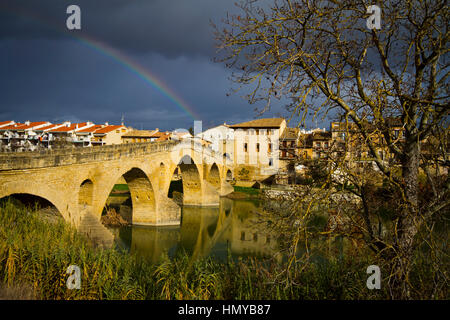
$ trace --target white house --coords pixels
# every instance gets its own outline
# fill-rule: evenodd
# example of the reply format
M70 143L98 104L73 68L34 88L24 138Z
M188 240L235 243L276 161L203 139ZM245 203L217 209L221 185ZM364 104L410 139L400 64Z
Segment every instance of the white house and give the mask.
M214 152L222 152L228 156L233 159L234 130L229 127L225 122L224 124L211 128L200 133L195 136L211 143L210 146ZM226 145L224 148L224 144Z
M266 118L264 119L258 119L238 124L230 125L230 128L234 129L234 163L237 165L248 165L258 167L261 175L270 175L276 173L279 167L279 144L280 138L286 127L286 121L282 118Z

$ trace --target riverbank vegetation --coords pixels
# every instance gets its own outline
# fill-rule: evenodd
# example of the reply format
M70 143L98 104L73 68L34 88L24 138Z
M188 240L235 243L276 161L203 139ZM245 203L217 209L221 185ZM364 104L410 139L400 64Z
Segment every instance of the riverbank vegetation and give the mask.
M445 265L441 264L444 257L448 257L448 250L442 250L442 245L447 245L447 237L436 242L434 228L444 226L450 206L449 154L448 77L448 6L445 0L423 1L380 2L378 9L382 14L383 27L374 28L369 25L370 17L363 3L358 1L295 1L283 0L260 3L250 0L238 2L235 14L229 14L215 30L216 45L219 50L215 60L233 70L233 93L243 89L250 104L255 104L258 117L282 101L287 101L288 125L299 128L306 128L316 121L325 123L331 120L331 134L324 145L319 140L313 144L303 142L299 149L297 166L309 158L320 158L327 169L317 171L324 174L323 192L315 195L327 203L330 197L343 199L349 191L360 200L348 204L350 210L337 206L339 218L346 233L357 225L367 247L389 266L390 297L394 299L411 299L416 289L411 283L417 248L427 246L437 254L431 257L440 268L435 274L439 282L449 283ZM297 221L291 248L296 248L300 235L309 233L304 221L310 214L310 205L298 197L298 207L285 214ZM422 186L418 178L422 171L426 177L426 184ZM294 262L296 253L293 249L290 254ZM317 206L317 198L309 203Z
M250 187L234 186L234 191L226 196L227 198L239 200L248 199L259 199L261 195L261 191L258 189Z
M387 289L369 290L366 286L366 267L372 263L370 255L353 256L338 254L328 258L311 256L311 261L315 258L317 263L294 263L286 274L285 262L251 259L229 259L227 263L218 262L209 258L191 261L188 255L180 254L172 259L164 258L158 263L152 264L129 253L114 249L99 249L92 246L89 241L61 219L54 221L42 219L39 211L9 200L0 204L0 296L15 299L25 298L48 299L382 299L388 297ZM424 286L416 298L429 298L432 288L432 279L426 279L431 273L425 271L433 266L427 265L427 260L425 256L417 266L418 270L416 282ZM81 290L69 290L66 286L67 276L66 271L69 265L78 265L81 270ZM442 290L433 293L435 298L447 298Z

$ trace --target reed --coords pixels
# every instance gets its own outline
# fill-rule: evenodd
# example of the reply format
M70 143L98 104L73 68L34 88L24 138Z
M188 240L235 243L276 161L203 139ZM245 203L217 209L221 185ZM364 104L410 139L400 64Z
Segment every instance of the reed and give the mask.
M158 264L152 264L141 258L118 249L99 249L94 247L73 228L63 221L52 223L42 219L35 208L29 208L10 201L0 203L0 292L9 288L29 288L33 294L23 290L23 298L34 297L41 299L226 299L382 299L388 296L384 290L368 290L365 286L366 276L365 271L368 261L363 259L329 260L324 263L293 268L291 274L286 276L283 264L255 259L231 259L225 264L209 258L192 261L186 253L180 253L173 258L164 257ZM69 265L78 265L81 270L81 290L69 290L66 285L67 277L66 270Z

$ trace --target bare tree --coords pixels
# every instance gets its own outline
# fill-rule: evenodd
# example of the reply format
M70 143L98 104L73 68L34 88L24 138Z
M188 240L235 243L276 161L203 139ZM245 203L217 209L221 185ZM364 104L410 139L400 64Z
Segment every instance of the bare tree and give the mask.
M294 117L299 117L303 123L308 115L323 116L330 114L341 115L347 131L352 131L377 167L379 173L398 198L397 214L394 221L395 233L390 241L381 238L374 231L366 185L351 165L343 160L349 157L345 154L332 160L341 168L347 165L348 177L357 188L353 191L362 199L363 207L359 213L364 218L367 241L372 249L382 254L391 263L392 275L389 282L393 299L409 297L408 279L416 236L420 228L436 214L448 208L450 201L449 192L450 180L436 182L436 176L430 173L430 168L448 168L448 146L443 138L448 136L449 93L448 74L449 9L446 0L426 1L402 0L383 1L378 4L381 9L381 29L369 28L367 22L371 15L367 8L373 3L361 0L326 1L322 0L275 0L269 5L256 0L239 2L240 14L230 15L224 20L225 27L220 29L215 25L220 56L216 59L234 70L232 78L239 86L251 87L251 92L247 97L250 103L266 101L261 113L270 108L271 100L289 97L293 102L287 107ZM428 199L419 201L419 172L421 165L433 190ZM422 145L433 141L435 150L434 165L421 152ZM392 119L399 119L404 133L402 140L395 136L388 122ZM386 150L393 161L385 161L379 149ZM344 147L347 154L351 148Z

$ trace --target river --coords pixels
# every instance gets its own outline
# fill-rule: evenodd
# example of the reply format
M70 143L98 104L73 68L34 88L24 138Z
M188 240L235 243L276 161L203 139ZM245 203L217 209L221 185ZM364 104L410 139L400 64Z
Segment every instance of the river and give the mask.
M270 232L260 221L257 216L256 211L258 207L258 202L253 200L234 200L222 197L218 207L182 207L180 226L155 227L147 226L130 226L109 229L114 233L117 244L128 251L155 263L165 256L172 257L181 252L186 252L191 258L200 258L209 257L221 261L225 261L229 258L248 257L272 257L277 254L278 247L275 235Z

